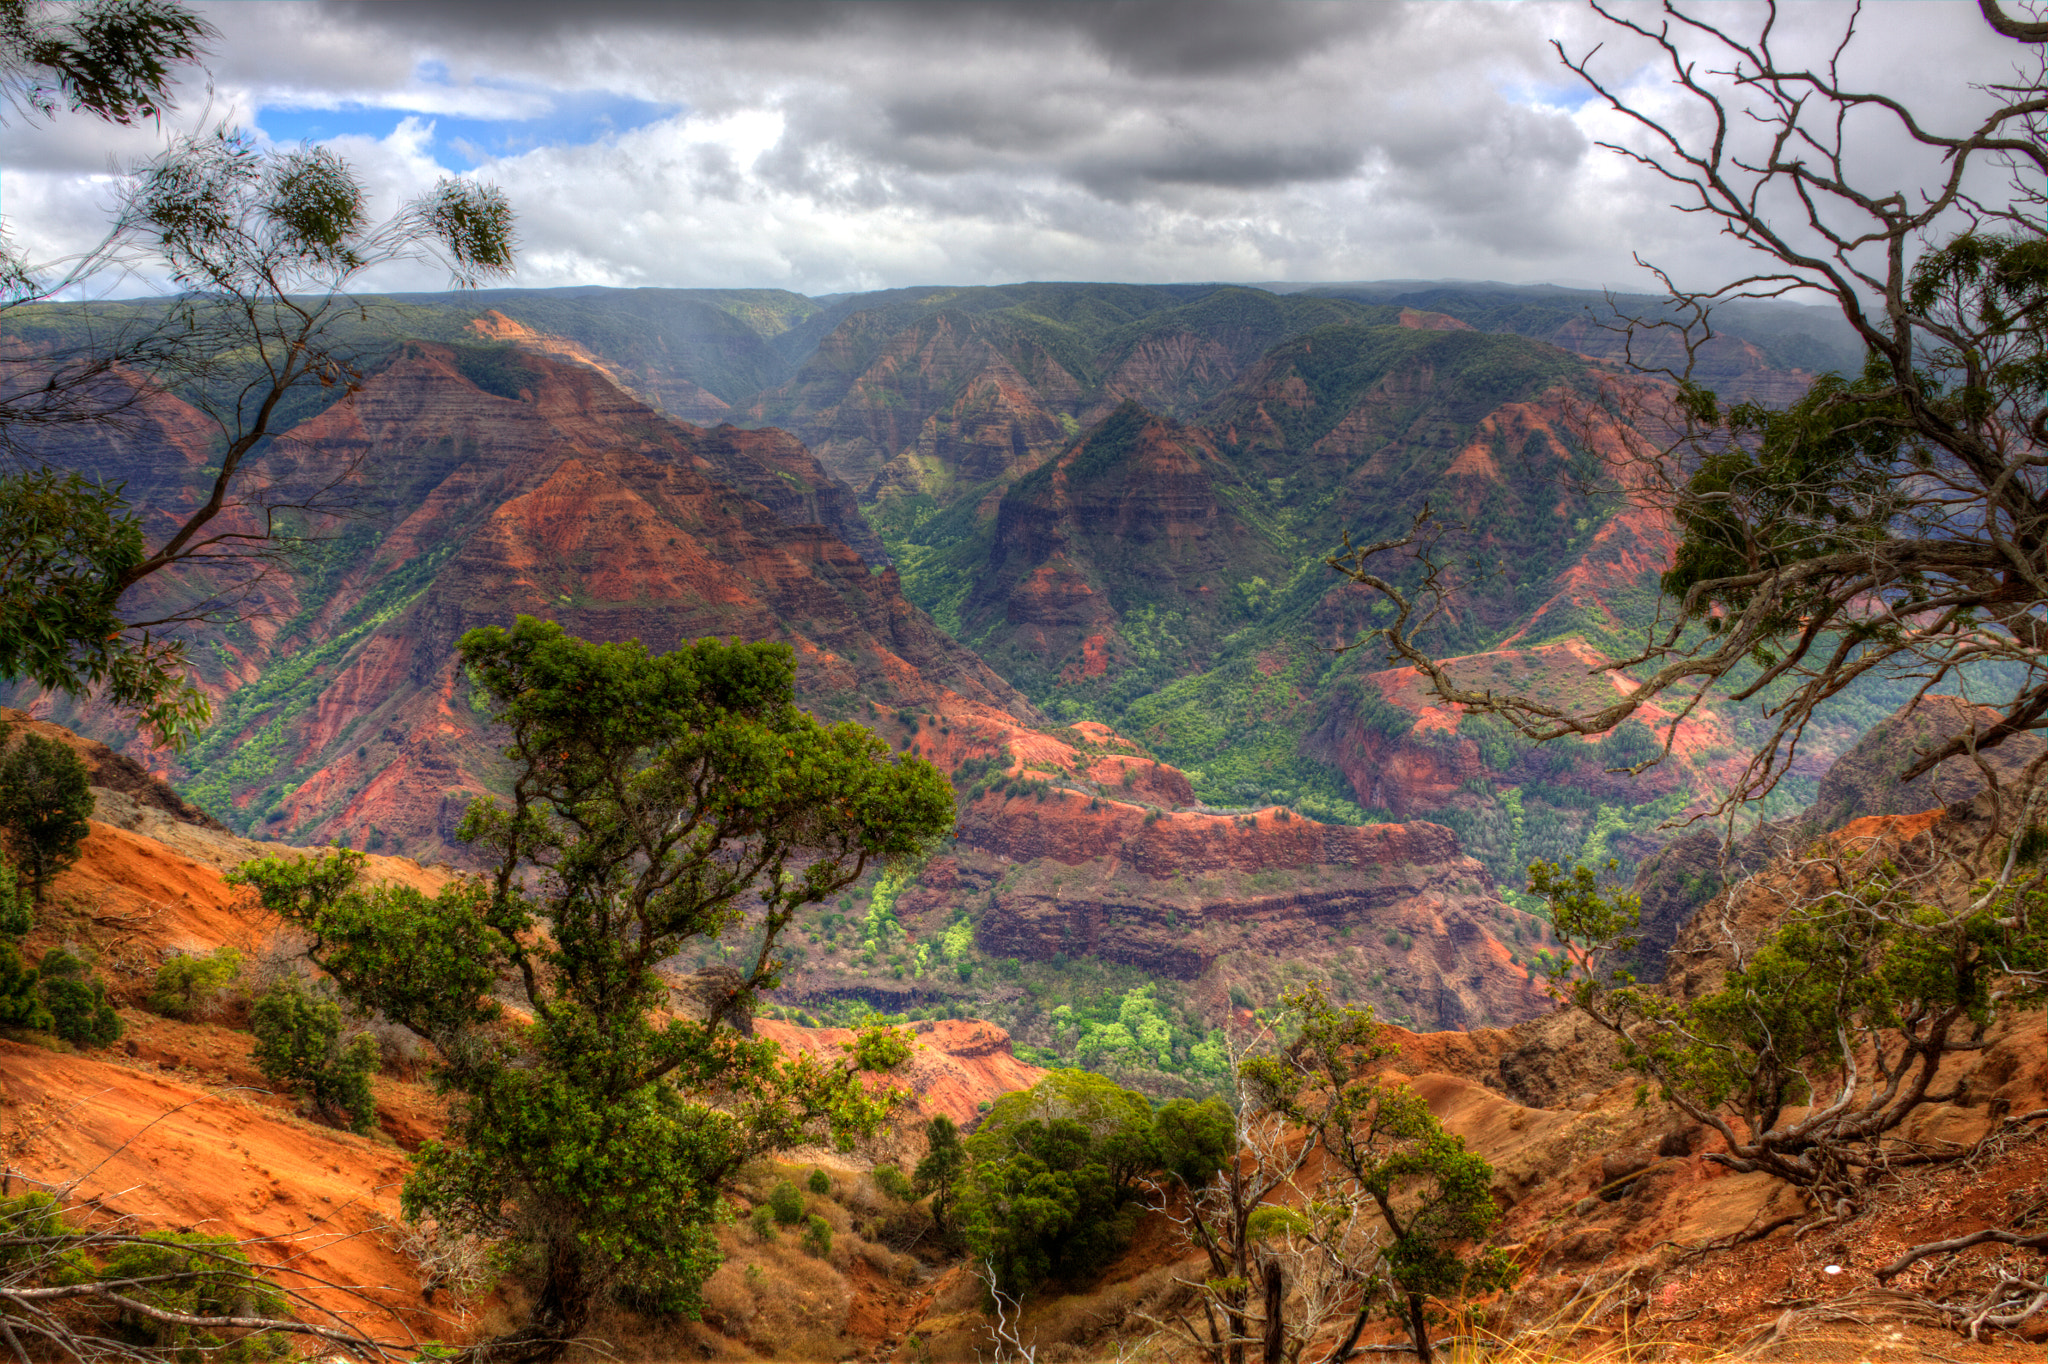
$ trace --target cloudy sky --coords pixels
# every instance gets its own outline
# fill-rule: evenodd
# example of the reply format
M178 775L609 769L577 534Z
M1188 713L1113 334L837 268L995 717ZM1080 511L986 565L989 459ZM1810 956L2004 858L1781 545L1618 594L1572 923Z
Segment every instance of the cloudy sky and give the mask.
M331 142L391 206L452 173L500 184L520 215L522 285L777 286L813 294L924 283L996 283L1030 279L1287 281L1452 278L1645 287L1633 254L1671 265L1688 283L1726 276L1740 260L1704 221L1671 212L1669 192L1594 143L1625 131L1558 61L1551 39L1576 54L1605 42L1595 64L1617 90L1685 119L1651 53L1577 5L1184 0L1060 3L666 3L661 0L243 0L201 6L223 37L164 129L117 130L81 117L8 124L0 150L0 212L14 241L43 258L85 245L105 216L113 172L200 119L241 123L273 142ZM1844 72L1953 128L1971 122L1982 100L1970 83L2012 79L2016 51L1963 2L1888 0L1867 10ZM1786 52L1822 60L1850 9L1818 0L1787 6L1781 37ZM1851 150L1877 175L1914 174L1895 142L1851 128ZM1699 10L1735 30L1754 22L1753 6L1710 2ZM386 287L440 287L418 270L378 281ZM1619 12L1655 23L1655 7L1622 3Z

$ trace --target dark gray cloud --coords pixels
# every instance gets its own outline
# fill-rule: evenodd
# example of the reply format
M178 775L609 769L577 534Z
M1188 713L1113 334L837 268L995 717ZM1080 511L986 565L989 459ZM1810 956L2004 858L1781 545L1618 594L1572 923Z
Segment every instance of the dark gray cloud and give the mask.
M778 3L600 0L569 5L549 0L322 0L322 8L347 24L459 43L490 33L564 39L610 29L731 37L814 39L854 30L942 32L959 41L1036 33L1077 33L1117 67L1149 75L1210 75L1283 68L1342 36L1368 33L1400 22L1401 6L1376 0L1321 0L1317 3L1229 0L877 0L866 3Z
M1120 0L1116 3L1028 7L1049 22L1071 22L1090 37L1099 50L1119 66L1143 74L1177 76L1266 71L1288 66L1323 49L1340 37L1355 38L1399 24L1404 11L1398 5L1333 2L1320 4L1244 3L1239 0Z
M816 35L856 21L858 6L824 0L763 3L740 0L700 3L689 0L590 0L572 5L546 0L320 0L320 8L346 24L457 42L472 40L487 32L519 34L575 34L613 27L769 35ZM919 5L889 5L894 9L927 8Z

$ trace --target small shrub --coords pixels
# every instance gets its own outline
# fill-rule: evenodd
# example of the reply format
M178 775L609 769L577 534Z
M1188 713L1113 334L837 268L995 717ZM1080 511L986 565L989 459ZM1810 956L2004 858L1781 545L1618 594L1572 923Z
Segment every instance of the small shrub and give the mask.
M802 1193L794 1183L785 1179L777 1184L771 1193L768 1204L776 1221L785 1226L795 1226L803 1219L805 1208Z
M379 1066L380 1052L375 1039L363 1033L343 1043L341 1010L337 1002L314 995L295 974L279 980L259 999L252 1012L252 1030L257 1040L253 1055L266 1079L306 1096L317 1112L358 1132L367 1132L374 1118L374 1102L368 1078Z
M813 1214L809 1219L807 1227L801 1239L801 1243L805 1251L818 1258L829 1257L832 1248L833 1234L830 1223L822 1216Z
M1252 999L1248 992L1240 986L1232 985L1229 990L1229 997L1233 1007L1241 1009L1250 1009L1254 1006Z
M773 1243L778 1235L774 1210L769 1204L761 1204L754 1209L750 1220L754 1232L763 1243Z
M258 1276L254 1266L230 1238L169 1231L151 1231L114 1249L94 1273L103 1280L141 1279L133 1295L156 1309L188 1316L188 1323L172 1323L124 1313L120 1332L126 1337L117 1354L133 1359L236 1361L241 1364L294 1359L296 1354L283 1334L265 1331L228 1340L213 1329L220 1319L241 1316L285 1317L292 1307L282 1289Z
M826 1196L832 1192L832 1184L829 1176L820 1168L814 1167L807 1179L807 1186L810 1192L816 1195Z
M880 1165L875 1168L873 1175L876 1186L888 1197L898 1202L911 1202L915 1195L910 1181L900 1169L893 1165Z
M242 955L232 946L224 946L205 956L178 954L167 959L160 967L144 1006L151 1011L172 1018L191 1019L212 1006L221 992L239 976L242 966Z
M90 972L86 960L74 953L60 947L45 954L41 964L39 990L50 1020L50 1030L60 1038L76 1045L98 1048L109 1045L121 1036L123 1027L108 998L104 982Z

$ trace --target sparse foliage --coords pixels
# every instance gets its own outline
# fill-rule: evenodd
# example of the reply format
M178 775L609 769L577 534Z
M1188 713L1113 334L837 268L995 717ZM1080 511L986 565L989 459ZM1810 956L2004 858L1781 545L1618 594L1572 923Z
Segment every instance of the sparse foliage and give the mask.
M1505 1287L1514 1275L1503 1253L1483 1243L1500 1214L1490 1194L1492 1168L1440 1125L1419 1096L1376 1072L1391 1051L1370 1011L1337 1009L1313 986L1282 999L1292 1033L1284 1046L1244 1046L1234 1058L1239 1107L1193 1106L1175 1115L1166 1166L1190 1194L1180 1219L1191 1243L1209 1259L1210 1277L1195 1285L1201 1318L1180 1314L1168 1326L1213 1364L1242 1364L1249 1349L1266 1361L1299 1364L1333 1325L1338 1338L1315 1356L1318 1364L1339 1364L1357 1354L1364 1324L1382 1311L1402 1320L1419 1360L1433 1359L1429 1305Z
M366 1360L395 1361L415 1352L366 1336L357 1322L295 1287L287 1287L263 1275L250 1253L275 1241L240 1242L201 1233L138 1230L125 1219L110 1219L99 1200L73 1202L70 1187L0 1197L0 1334L17 1358L63 1358L86 1364L131 1364L135 1361L217 1359L237 1364L292 1357L289 1340L301 1337ZM359 1297L344 1286L321 1282L300 1262L293 1269L294 1280Z
M159 0L96 0L74 6L31 0L0 0L0 93L19 112L34 118L52 118L61 106L122 125L158 118L169 105L174 67L196 64L217 32L185 7Z
M181 744L210 713L204 697L184 674L184 627L254 610L264 576L346 514L349 466L314 467L280 436L309 393L352 394L360 384L371 308L346 292L365 269L398 261L438 260L463 287L510 271L512 214L499 191L466 180L446 180L381 223L370 216L366 187L346 162L324 147L267 153L248 134L223 129L185 137L126 177L114 226L102 246L53 275L10 258L0 311L51 339L0 359L0 445L19 467L0 473L0 530L8 531L0 578L0 676L79 696L95 693L138 716L162 739ZM174 524L153 541L119 486L66 469L70 436L147 429L150 412L198 414L214 446L204 485L187 505L154 507ZM120 312L118 325L83 305L51 301L102 275L131 272L170 278L176 296ZM180 13L173 5L118 0L87 8ZM171 568L176 582L142 586Z
M1613 385L1601 421L1620 437L1601 443L1613 495L1670 515L1682 540L1663 582L1666 609L1639 646L1604 662L1639 684L1590 706L1462 685L1422 643L1455 589L1436 564L1427 564L1421 593L1402 593L1375 570L1374 556L1404 548L1428 558L1431 526L1332 558L1331 566L1388 597L1396 619L1377 635L1445 701L1506 720L1534 740L1608 732L1629 718L1655 715L1661 750L1628 766L1649 766L1711 690L1761 705L1768 723L1723 808L1768 792L1788 768L1816 711L1865 675L1968 694L1995 707L1995 717L1914 757L1905 777L2048 724L2048 484L2040 453L2048 432L2048 197L2041 25L2010 23L1986 0L1995 27L2018 40L2014 81L1981 86L1982 107L1964 123L1941 130L1886 94L1849 85L1843 73L1861 11L1820 61L1791 57L1773 5L1748 37L1720 25L1728 14L1666 5L1661 15L1600 7L1621 47L1661 65L1684 108L1662 111L1634 100L1591 54L1561 57L1632 133L1609 149L1664 180L1679 197L1677 207L1712 222L1756 254L1757 272L1708 292L1671 288L1680 328L1666 320L1617 322L1647 377ZM1694 367L1717 304L1741 298L1819 296L1838 308L1867 354L1857 373L1823 376L1787 408L1727 400L1698 383ZM1873 158L1866 149L1889 137L1896 153Z
M1720 986L1686 1003L1641 986L1612 963L1626 955L1639 906L1628 893L1603 890L1591 870L1534 864L1530 887L1547 898L1563 953L1552 970L1553 989L1621 1039L1630 1061L1685 1113L1721 1134L1727 1149L1705 1157L1741 1172L1765 1171L1808 1193L1828 1221L1849 1217L1884 1170L1941 1158L1902 1140L1901 1128L1918 1108L1956 1097L1938 1078L1945 1058L1979 1049L1997 1016L2041 998L2048 963L2048 893L2039 874L1971 882L1932 830L1914 844L1894 849L1823 845L1776 868L1767 892L1790 906L1774 930L1753 946L1727 934L1732 964Z

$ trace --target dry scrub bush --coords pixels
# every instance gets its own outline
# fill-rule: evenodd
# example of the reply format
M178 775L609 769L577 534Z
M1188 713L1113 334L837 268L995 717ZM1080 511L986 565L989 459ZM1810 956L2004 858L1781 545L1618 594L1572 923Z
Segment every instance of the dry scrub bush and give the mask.
M730 1258L704 1283L704 1320L728 1336L744 1336L750 1334L750 1325L760 1313L760 1304L753 1286L748 1283L745 1270L755 1262Z
M750 1342L759 1342L779 1359L828 1360L840 1358L844 1343L839 1337L852 1306L852 1292L844 1277L828 1262L806 1255L791 1236L775 1244L741 1253L736 1245L726 1244L727 1262L706 1282L705 1293L710 1315Z
M1128 1328L1143 1325L1134 1319L1134 1313L1159 1314L1182 1290L1178 1283L1179 1269L1163 1265L1138 1276L1103 1285L1089 1292L1048 1297L1033 1304L1026 1318L1026 1329L1047 1347L1104 1345ZM1054 1357L1043 1349L1038 1357L1042 1362Z
M850 1252L887 1280L900 1285L907 1285L915 1281L919 1266L914 1257L895 1251L887 1245L867 1240L861 1237L848 1237L847 1242Z
M389 1229L383 1238L389 1247L416 1265L424 1302L434 1306L438 1295L445 1292L459 1311L492 1288L496 1276L491 1267L488 1246L474 1236L450 1232L431 1218L413 1223L402 1223Z

